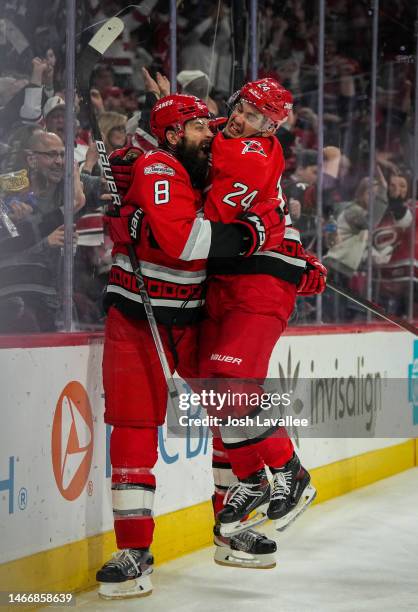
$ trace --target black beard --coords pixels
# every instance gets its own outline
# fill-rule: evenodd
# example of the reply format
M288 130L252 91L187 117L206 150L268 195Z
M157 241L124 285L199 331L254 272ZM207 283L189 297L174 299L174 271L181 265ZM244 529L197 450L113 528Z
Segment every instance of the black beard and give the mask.
M197 189L203 189L206 185L209 165L209 161L208 157L204 158L199 157L199 146L187 143L184 138L176 146L175 156L185 168L189 175L193 187Z
M404 204L407 198L403 198L398 196L399 197L389 197L389 201L391 205L396 206L400 206Z

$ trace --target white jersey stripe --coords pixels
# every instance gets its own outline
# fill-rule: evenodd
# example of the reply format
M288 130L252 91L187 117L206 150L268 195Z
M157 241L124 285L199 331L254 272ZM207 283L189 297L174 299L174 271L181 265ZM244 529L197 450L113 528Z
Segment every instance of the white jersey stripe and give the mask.
M286 239L290 239L295 241L300 242L300 231L293 227L286 227L285 229L284 238Z
M306 261L298 258L294 257L287 256L281 253L277 253L272 251L263 251L261 252L257 252L252 256L266 256L281 260L285 262L304 269L306 266Z
M211 244L212 235L211 222L202 218L196 218L194 222L188 239L180 256L180 260L188 261L200 259L207 259Z
M176 270L172 268L155 264L141 260L140 262L142 275L180 284L189 284L193 283L200 284L206 279L206 271L204 270L188 271ZM133 272L132 266L128 256L118 253L114 259L114 265L119 267L128 272Z

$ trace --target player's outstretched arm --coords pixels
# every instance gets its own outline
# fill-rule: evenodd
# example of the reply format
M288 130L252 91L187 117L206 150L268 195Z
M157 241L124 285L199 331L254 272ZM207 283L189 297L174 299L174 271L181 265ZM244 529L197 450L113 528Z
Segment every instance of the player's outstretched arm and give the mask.
M137 242L139 238L141 219L145 218L155 240L159 247L171 257L187 261L212 257L228 257L242 255L248 255L278 239L279 234L282 238L283 225L281 212L269 203L257 205L258 209L243 214L238 221L228 224L212 222L197 214L195 195L191 189L188 177L184 169L178 164L170 162L170 156L159 153L142 157L131 167L121 162L121 156L113 160L113 165L117 164L115 171L115 180L121 183L121 188L125 187L124 204L119 218L108 217L109 231L113 241L120 244ZM124 173L127 168L129 176Z

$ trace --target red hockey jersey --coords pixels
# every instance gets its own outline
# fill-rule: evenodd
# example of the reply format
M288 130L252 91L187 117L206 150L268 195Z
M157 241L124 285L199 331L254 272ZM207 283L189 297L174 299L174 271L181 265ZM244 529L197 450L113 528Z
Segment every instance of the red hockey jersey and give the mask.
M418 233L416 229L412 230L413 219L412 210L412 202L409 202L409 208L405 208L405 215L399 219L395 219L391 212L386 212L380 223L373 233L373 250L374 265L373 270L382 290L389 294L404 295L408 291L411 275L411 263L413 262L414 277L415 283L418 276ZM416 223L418 227L418 201L417 203ZM415 255L411 261L411 250Z
M132 180L121 209L121 216L128 216L139 206L145 214L141 227L139 241L135 248L157 321L165 324L182 325L196 320L203 304L203 286L206 276L206 259L210 256L232 256L242 252L242 230L238 226L215 223L203 218L201 196L192 186L189 175L177 159L168 152L158 149L140 156L134 163ZM128 248L123 244L116 244L113 250L113 262L107 287L105 301L105 306L115 305L128 316L141 317L145 314L137 283L128 254Z
M306 266L299 231L292 227L290 217L280 183L285 164L281 146L276 137L226 138L223 133L218 133L212 144L212 164L211 183L207 189L204 210L206 219L230 223L255 203L271 198L277 198L285 215L286 225L284 240L277 249L257 253L249 258L218 258L209 261L208 272L215 275L234 274L269 274L297 285Z

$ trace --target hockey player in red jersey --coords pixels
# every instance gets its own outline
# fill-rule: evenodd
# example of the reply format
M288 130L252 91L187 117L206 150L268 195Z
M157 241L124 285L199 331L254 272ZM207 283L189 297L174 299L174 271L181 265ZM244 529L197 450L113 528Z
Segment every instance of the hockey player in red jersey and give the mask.
M105 393L105 421L113 426L110 444L112 471L112 500L116 538L119 552L96 573L100 585L99 594L108 598L139 596L151 593L152 556L149 552L154 526L152 511L156 483L153 468L157 459L158 426L164 423L167 399L166 385L148 324L129 256L128 245L133 245L142 270L170 367L186 378L196 375L197 326L204 302L202 289L206 276L207 257L249 256L260 248L268 248L282 239L284 228L282 215L275 205L261 202L248 214L243 212L231 223L214 222L197 215L201 205L200 191L207 174L208 152L212 137L206 105L193 96L173 95L165 98L155 105L150 122L161 147L138 157L133 166L132 178L119 214L107 218L110 235L114 243L113 260L105 301L108 309L103 362L103 377ZM117 164L131 163L138 151L130 149L118 153Z
M294 307L297 294L310 295L321 293L325 287L326 270L315 257L305 253L300 242L299 232L292 227L286 204L281 192L280 179L285 165L281 147L274 134L280 124L284 122L292 106L292 95L272 79L263 79L245 85L234 97L232 110L224 131L216 136L212 145L212 180L205 202L205 217L213 221L231 222L245 210L250 211L260 200L277 197L287 220L284 239L280 246L247 258L219 258L208 262L207 317L203 323L200 344L201 378L218 379L235 379L237 383L225 382L225 389L250 392L255 390L242 384L241 379L248 378L265 379L273 348L284 330ZM281 529L297 516L316 495L308 473L302 466L285 431L273 432L267 427L244 431L237 437L236 429L230 434L227 427L221 429L222 440L214 438L214 468L215 488L214 505L219 523L217 537L228 536L248 527L260 518L242 520L253 509L267 509L268 517L276 520L276 527ZM271 488L264 467L269 466L273 476ZM222 555L222 549L218 549L215 554ZM235 481L232 471L239 480Z

